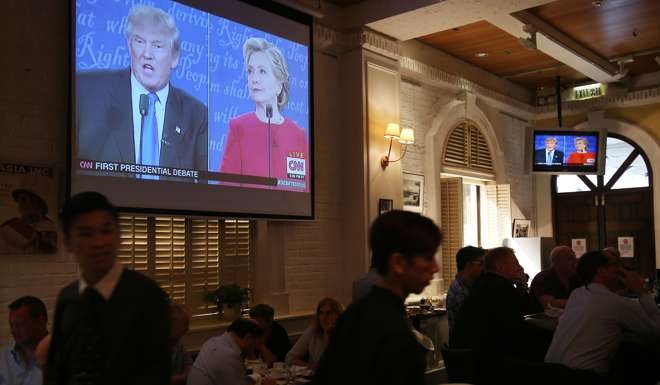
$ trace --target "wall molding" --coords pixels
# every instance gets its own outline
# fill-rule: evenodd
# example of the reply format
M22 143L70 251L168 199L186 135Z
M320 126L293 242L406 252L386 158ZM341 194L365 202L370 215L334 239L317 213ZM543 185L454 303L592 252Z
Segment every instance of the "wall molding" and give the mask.
M647 89L629 92L625 95L620 96L604 97L585 100L562 103L562 112L566 115L574 115L582 113L586 113L595 110L605 109L613 107L631 107L642 106L651 104L660 103L660 87L656 87ZM536 107L536 119L543 119L556 117L556 105L547 105L549 106Z
M544 119L556 116L556 105L535 106L520 101L502 93L480 85L457 75L446 72L439 68L403 55L400 41L367 28L363 28L342 32L321 24L314 23L314 39L315 49L328 52L337 55L359 48L367 50L389 58L398 61L402 75L411 77L423 83L444 88L468 91L487 100L499 110L514 115L520 120ZM562 108L565 115L573 115L610 107L629 107L660 103L660 86L652 88L628 92L627 94L579 101L564 102Z

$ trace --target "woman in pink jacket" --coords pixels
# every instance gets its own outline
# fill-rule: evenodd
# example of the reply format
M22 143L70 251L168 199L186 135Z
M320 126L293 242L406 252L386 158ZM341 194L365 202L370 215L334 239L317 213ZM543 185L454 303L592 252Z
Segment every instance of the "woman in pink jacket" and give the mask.
M289 82L289 74L285 60L280 50L274 45L262 38L250 38L244 44L243 53L250 97L255 103L255 111L238 116L230 120L226 147L220 166L220 172L236 174L277 178L278 182L284 181L278 189L309 192L309 155L308 140L304 130L293 121L282 115L282 110L288 102Z

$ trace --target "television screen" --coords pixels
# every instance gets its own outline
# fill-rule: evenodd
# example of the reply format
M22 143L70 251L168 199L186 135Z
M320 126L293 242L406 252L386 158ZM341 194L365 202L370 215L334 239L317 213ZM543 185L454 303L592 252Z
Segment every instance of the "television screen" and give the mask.
M538 130L534 130L532 140L532 170L536 172L568 173L585 174L595 174L599 172L602 161L600 152L604 150L600 133L596 131Z
M196 212L202 214L259 217L313 218L313 172L311 101L311 18L272 2L189 0L180 2L167 0L137 1L97 0L74 2L73 126L70 132L70 193L93 190L106 194L119 207L136 211Z

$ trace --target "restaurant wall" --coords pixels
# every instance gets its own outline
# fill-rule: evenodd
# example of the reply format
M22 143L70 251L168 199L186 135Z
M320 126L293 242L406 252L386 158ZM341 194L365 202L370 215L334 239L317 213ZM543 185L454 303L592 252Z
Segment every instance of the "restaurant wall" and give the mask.
M579 129L585 129L591 127L604 127L610 132L622 135L638 144L649 158L655 183L653 191L654 202L660 202L660 190L657 183L660 178L660 145L660 104L656 101L658 93L654 90L648 90L640 97L634 94L618 100L614 106L607 99L600 102L591 100L590 105L575 103L571 104L572 110L567 111L567 116L563 117L564 127L575 127ZM538 203L537 216L542 220L541 225L544 230L541 236L553 236L552 229L552 208L550 176L544 176L536 175L537 184L536 199ZM660 214L660 205L654 204L655 255L656 267L660 269ZM539 127L557 127L557 120L553 117L549 117L550 113L545 110L534 124Z
M441 88L413 83L403 80L401 88L401 119L403 123L415 128L416 143L409 148L402 164L403 172L413 173L425 175L425 210L428 215L434 215L428 211L430 202L436 199L433 187L433 179L437 178L425 163L426 153L430 146L435 146L434 150L440 154L452 122L460 121L464 107L463 102L449 108L445 116L441 116L444 107L451 105L455 99L455 94ZM511 185L512 217L533 219L535 208L533 189L533 178L525 169L522 162L526 127L528 123L524 119L504 113L487 102L477 98L478 102L471 109L478 109L479 115L468 107L468 114L471 119L483 122L480 128L487 136L490 130L491 152L495 162L495 178L497 183ZM441 120L445 118L451 121L445 132L437 133L442 140L429 142L428 135L435 120ZM460 109L461 113L456 113L455 109Z
M40 2L38 6L32 1L10 1L3 4L5 10L0 17L0 23L4 26L3 35L9 37L8 44L4 45L0 61L3 74L0 80L0 161L55 167L60 184L60 197L63 196L65 132L67 122L68 84L68 9L57 2ZM77 277L77 266L65 251L59 234L58 254L42 255L0 255L0 343L6 342L10 337L8 322L8 304L19 296L33 295L43 299L52 318L55 298L59 289ZM55 220L58 207L49 207L49 216Z

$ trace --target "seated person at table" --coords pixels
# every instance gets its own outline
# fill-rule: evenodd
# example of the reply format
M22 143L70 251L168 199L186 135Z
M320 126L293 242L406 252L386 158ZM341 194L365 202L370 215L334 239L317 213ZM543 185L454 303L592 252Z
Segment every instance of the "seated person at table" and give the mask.
M343 310L342 305L336 300L332 298L325 298L318 302L314 323L308 327L293 347L286 356L286 362L295 365L306 366L312 369L316 369L321 356L327 347L332 331L339 316Z
M446 304L450 335L456 321L456 318L463 303L469 294L470 288L481 275L483 270L484 256L487 251L479 247L467 246L460 249L456 255L456 260L458 272L447 293Z
M539 312L549 307L564 308L571 292L576 286L576 278L575 274L576 258L575 254L569 246L557 246L550 252L551 265L551 269L542 271L535 276L531 284L531 294L540 305Z
M172 375L170 383L173 385L184 385L193 362L191 357L186 351L182 342L182 339L189 330L189 318L188 314L183 306L179 304L172 303L170 307L170 317L171 321L170 338L170 342L172 349Z
M256 321L239 318L231 324L224 334L212 338L205 342L195 360L188 376L188 385L251 385L255 383L253 376L248 376L244 363L243 356L257 348L263 336L263 331ZM260 384L267 385L274 385L274 379L263 379Z
M553 337L552 343L545 358L546 362L562 364L574 368L590 370L602 376L607 376L613 358L622 340L623 333L627 332L640 336L644 340L658 340L660 336L660 314L652 297L643 288L642 281L638 274L621 269L621 259L614 254L608 254L602 251L591 251L580 257L577 266L577 273L581 281L587 284L574 290L570 296ZM639 300L632 300L615 294L623 287L640 295Z
M0 384L17 385L42 385L42 372L35 358L35 351L39 343L48 334L47 327L47 314L45 304L38 298L31 296L25 296L17 299L9 305L9 324L13 342L0 348Z
M256 353L270 366L275 362L284 362L287 353L291 347L289 337L285 329L279 323L274 320L274 310L271 306L264 304L259 304L254 306L250 310L250 317L256 321L262 328L264 332L263 344L260 344Z

